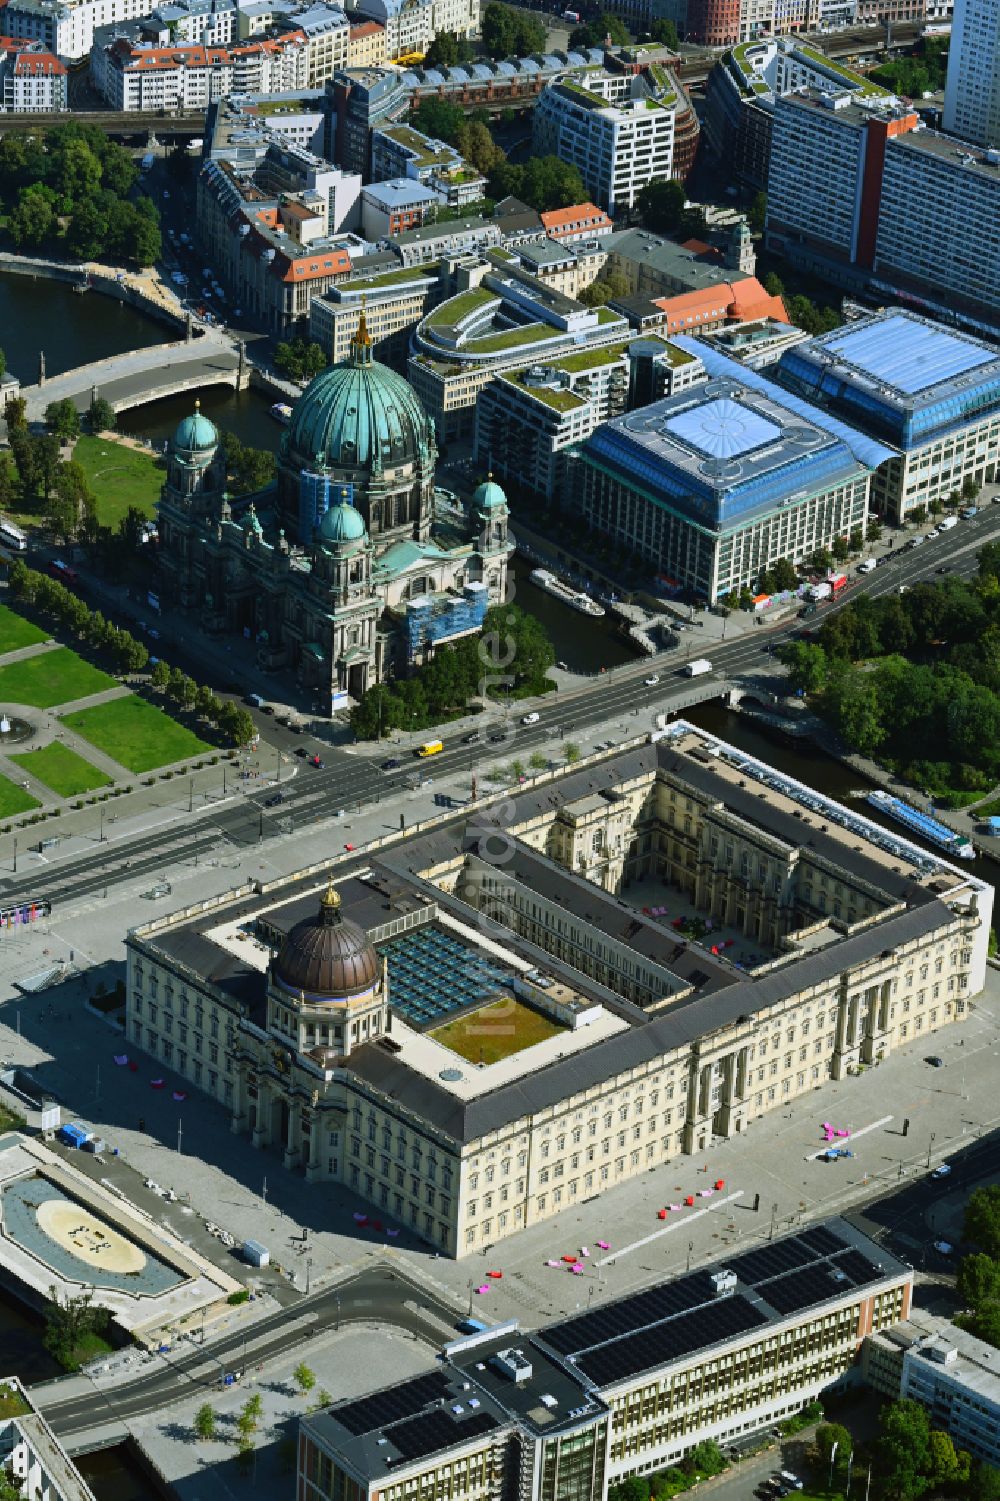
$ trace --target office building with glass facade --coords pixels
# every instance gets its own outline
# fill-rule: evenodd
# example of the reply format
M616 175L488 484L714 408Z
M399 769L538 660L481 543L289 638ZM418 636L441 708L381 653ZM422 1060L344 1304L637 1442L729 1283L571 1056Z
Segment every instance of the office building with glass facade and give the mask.
M449 1343L435 1369L410 1381L306 1417L299 1430L299 1501L410 1501L413 1497L450 1496L465 1501L517 1495L524 1501L605 1501L609 1488L630 1475L663 1469L703 1440L730 1441L779 1421L846 1378L856 1365L865 1338L909 1314L913 1271L844 1221L833 1220L528 1334L514 1320Z
M661 578L712 602L754 584L763 570L780 557L801 560L864 523L872 469L891 451L873 444L874 458L865 458L861 445L820 423L805 402L787 405L778 387L691 339L678 336L677 345L700 355L713 380L602 425L578 451L578 482L569 493L578 495L586 523L654 564Z
M856 322L787 350L775 371L782 384L803 398L837 414L869 436L892 447L894 454L879 466L873 478L870 498L880 514L897 523L918 508L960 494L967 479L980 486L995 479L1000 453L1000 352L975 338L904 311L894 310Z

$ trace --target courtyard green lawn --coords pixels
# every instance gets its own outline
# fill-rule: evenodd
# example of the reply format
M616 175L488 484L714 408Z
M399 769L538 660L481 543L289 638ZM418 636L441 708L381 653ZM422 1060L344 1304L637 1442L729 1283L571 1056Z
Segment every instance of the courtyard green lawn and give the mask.
M164 477L163 470L156 467L155 455L131 449L106 437L81 436L76 443L72 456L83 468L90 488L96 497L98 521L114 530L130 506L134 506L152 518Z
M0 777L0 819L5 818L31 810L40 806L38 800L29 794L21 787L12 781L4 777Z
M211 749L189 730L177 723L164 711L133 695L65 715L63 721L68 727L134 773L142 773L194 756Z
M28 646L50 640L52 636L4 605L0 605L0 655Z
M117 686L116 680L88 663L67 647L57 647L52 650L0 666L0 702L28 705L39 708L49 708L95 694Z
M530 1047L564 1030L563 1026L510 996L500 999L439 1027L430 1034L435 1040L471 1063L490 1064Z
M57 742L36 750L8 756L10 760L43 783L59 796L69 797L111 784L112 779L78 754Z

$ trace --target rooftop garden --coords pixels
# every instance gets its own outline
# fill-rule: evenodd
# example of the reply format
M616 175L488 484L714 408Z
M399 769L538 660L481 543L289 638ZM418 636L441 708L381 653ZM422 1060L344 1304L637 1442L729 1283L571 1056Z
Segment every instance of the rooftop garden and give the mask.
M842 65L816 49L806 45L797 43L795 50L810 62L843 79L856 91L867 97L888 97L888 90L869 80L863 75Z
M500 299L492 292L484 288L473 288L447 300L429 314L427 321L429 327L438 329L442 328L455 327L466 317L491 303L499 303Z
M622 315L606 307L601 307L596 310L598 323L602 325L617 322L623 323L626 321Z
M363 292L427 279L436 280L438 275L436 267L431 266L423 267L414 266L351 281L340 284L336 289L340 292Z
M553 331L548 325L540 322L536 322L523 326L470 340L467 346L468 351L477 354L485 354L501 352L524 345L539 342L546 338L552 337Z
M571 95L573 101L585 107L596 110L607 108L607 102L602 95L592 92L580 84L570 79L563 79L560 84L560 88Z
M555 362L555 367L570 373L577 373L616 363L628 347L626 342L597 349L585 350L560 358Z
M564 413L576 409L585 404L585 397L565 388L526 385L524 378L526 372L522 370L505 377L519 389L542 402L554 410Z

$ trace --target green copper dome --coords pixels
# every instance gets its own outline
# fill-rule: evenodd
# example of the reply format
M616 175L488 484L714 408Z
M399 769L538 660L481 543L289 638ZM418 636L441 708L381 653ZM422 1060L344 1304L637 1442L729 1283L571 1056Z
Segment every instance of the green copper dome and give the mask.
M480 510L489 510L507 507L507 500L504 490L490 476L488 480L479 485L473 495L473 503Z
M429 444L429 421L419 398L402 376L372 360L371 343L363 317L348 362L326 369L315 378L295 406L287 434L285 452L298 455L309 468L319 460L339 469L388 467L414 460Z
M363 540L367 536L364 520L358 509L346 500L342 500L327 509L320 521L317 531L318 540L324 544L336 544Z
M219 442L218 432L213 423L200 413L200 402L196 400L194 413L181 421L176 430L173 441L175 448L190 452L214 450Z

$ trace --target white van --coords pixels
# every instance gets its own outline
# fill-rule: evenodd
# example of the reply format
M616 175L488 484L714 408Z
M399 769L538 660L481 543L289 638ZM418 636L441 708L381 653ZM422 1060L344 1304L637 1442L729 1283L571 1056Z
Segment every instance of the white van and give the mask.
M873 558L868 558L859 563L857 569L857 574L867 574L873 572L877 566L877 561Z

